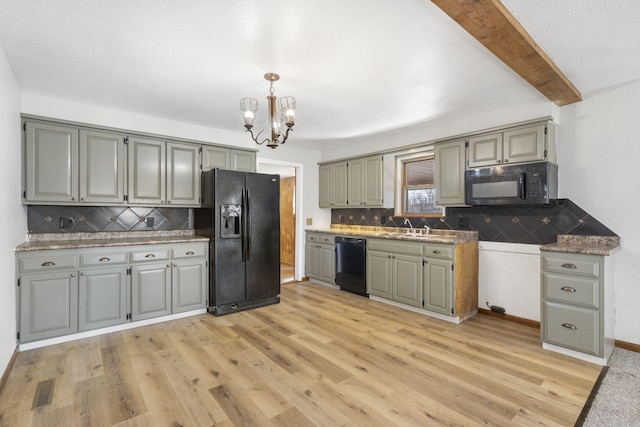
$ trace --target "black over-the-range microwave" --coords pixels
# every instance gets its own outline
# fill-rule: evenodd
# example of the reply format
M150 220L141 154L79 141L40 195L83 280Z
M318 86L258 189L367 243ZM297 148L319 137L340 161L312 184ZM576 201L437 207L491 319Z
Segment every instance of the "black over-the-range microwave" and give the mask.
M489 167L466 170L465 175L466 192L464 201L469 205L547 205L556 203L558 190L558 166L549 162L540 162L528 164Z

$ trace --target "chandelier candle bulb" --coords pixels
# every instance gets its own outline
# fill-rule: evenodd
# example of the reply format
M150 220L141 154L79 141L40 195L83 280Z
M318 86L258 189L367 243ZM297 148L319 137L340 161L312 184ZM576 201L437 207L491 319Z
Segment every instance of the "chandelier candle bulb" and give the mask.
M264 144L273 149L286 142L290 131L294 125L296 110L296 101L294 97L287 96L279 99L279 112L276 103L276 97L274 94L273 82L279 80L279 75L275 73L267 73L263 77L270 82L270 91L267 97L268 113L268 120L256 136L252 130L254 121L258 107L258 101L252 98L242 98L240 102L245 124L246 132L250 133L253 140L260 145ZM266 138L261 141L258 139L262 133L267 127L271 127L271 138ZM286 125L286 130L283 135L283 125ZM277 120L280 116L280 121Z

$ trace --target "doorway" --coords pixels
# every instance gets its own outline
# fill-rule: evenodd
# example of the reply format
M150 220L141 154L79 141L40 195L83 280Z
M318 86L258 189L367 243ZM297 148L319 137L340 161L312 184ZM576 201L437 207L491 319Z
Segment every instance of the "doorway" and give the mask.
M296 213L296 198L297 168L293 166L265 163L258 162L257 172L261 173L276 174L280 176L280 256L281 284L292 283L296 281L295 269L296 259L296 232L297 228Z

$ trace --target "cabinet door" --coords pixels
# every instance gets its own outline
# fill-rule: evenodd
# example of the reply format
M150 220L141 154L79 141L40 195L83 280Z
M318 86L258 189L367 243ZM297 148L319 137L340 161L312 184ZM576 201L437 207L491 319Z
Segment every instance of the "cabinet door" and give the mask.
M172 271L172 312L175 313L205 308L207 303L206 298L206 287L207 283L206 276L206 265L205 260L198 261L191 260L187 261L174 261Z
M333 192L332 188L333 178L333 170L331 165L321 165L319 168L319 206L322 208L328 208L332 207L333 199Z
M132 267L132 296L131 300L132 320L141 320L169 314L171 313L171 263L154 263L152 264L146 264L136 265Z
M165 142L134 137L130 137L128 147L128 154L129 167L128 186L129 202L133 203L157 205L165 203L166 184L165 173L166 146Z
M230 169L239 171L250 172L256 172L256 153L251 151L236 150L232 149L230 151Z
M76 271L64 271L22 275L20 281L20 309L19 318L20 342L26 342L69 334L77 332L78 326L78 279Z
M363 175L363 204L368 207L383 206L383 160L382 156L376 156L372 157L366 158L363 161L364 166Z
M348 180L347 178L348 186L348 205L357 207L364 205L365 196L364 193L364 174L365 164L363 159L348 161Z
M335 283L335 275L336 271L335 262L335 245L320 245L319 249L320 259L319 279L325 282L331 283Z
M124 195L125 191L124 184L125 155L124 150L124 135L88 130L81 130L79 146L79 176L80 202L87 203L101 203L120 204L124 203Z
M216 168L225 169L229 169L230 159L230 150L226 148L221 147L209 146L202 146L202 171L207 171Z
M391 288L392 278L392 261L391 254L384 252L373 251L369 250L367 253L367 292L372 295L390 299L392 296Z
M436 199L436 204L443 206L460 206L465 204L465 181L464 177L466 152L465 147L465 140L459 140L435 145L434 175Z
M503 149L503 133L497 133L493 134L482 135L468 139L469 147L469 167L477 167L494 165L502 163Z
M393 300L414 306L422 307L423 301L423 274L422 257L397 254L392 256L393 262L394 279L393 282Z
M310 278L320 278L320 249L319 245L307 244L306 247L305 266L306 264L306 276Z
M25 172L26 202L55 202L64 203L77 202L78 198L78 128L26 122Z
M433 259L430 258L425 260L424 271L424 308L436 312L450 316L454 314L452 311L453 307L452 268L452 261Z
M503 153L503 163L519 163L545 160L546 156L545 141L545 124L516 129L510 131L504 132Z
M333 183L332 186L332 207L346 207L349 195L348 194L347 162L342 162L332 166Z
M127 267L118 268L88 269L80 271L79 284L78 327L79 331L83 331L125 323L128 311L127 302Z
M166 147L167 151L167 167L166 172L167 180L166 184L167 196L167 203L170 204L184 206L195 206L199 205L200 193L200 173L199 146L189 144L167 143Z

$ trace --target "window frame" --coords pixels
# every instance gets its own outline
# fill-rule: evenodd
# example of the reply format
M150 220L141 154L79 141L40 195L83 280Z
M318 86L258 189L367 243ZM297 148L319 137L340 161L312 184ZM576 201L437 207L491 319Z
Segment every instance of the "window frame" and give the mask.
M406 191L407 187L405 184L405 164L422 160L428 160L433 159L435 162L435 153L433 147L429 149L424 151L396 156L395 175L395 199L394 212L395 216L408 217L431 218L441 218L445 216L445 208L441 207L440 213L435 213L405 212Z

